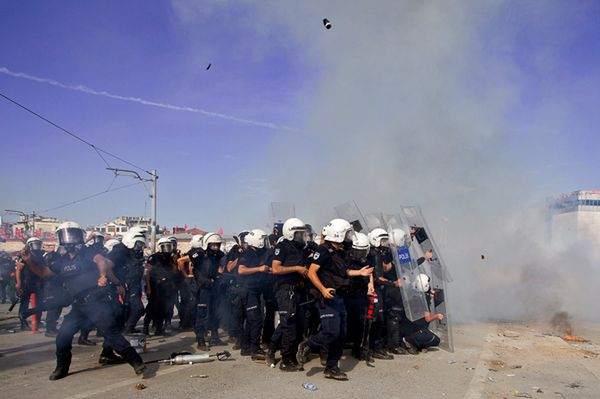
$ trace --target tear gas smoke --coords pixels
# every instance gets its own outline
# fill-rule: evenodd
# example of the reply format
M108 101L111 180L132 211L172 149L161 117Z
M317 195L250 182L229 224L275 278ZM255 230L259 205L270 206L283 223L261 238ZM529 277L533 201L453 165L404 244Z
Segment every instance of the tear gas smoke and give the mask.
M324 222L333 216L332 207L350 199L356 200L363 211L397 212L399 204L420 204L438 240L454 278L450 291L450 304L458 319L493 318L548 318L558 310L566 310L575 317L599 317L590 313L587 304L593 304L594 289L600 281L598 272L593 270L591 248L584 244L564 250L548 242L544 209L545 185L522 171L531 168L531 159L515 154L510 147L513 129L509 116L520 100L520 86L512 78L515 68L513 59L493 57L483 33L489 32L502 8L493 3L389 2L371 3L329 2L295 8L271 3L265 13L275 20L284 21L301 42L308 43L314 62L322 68L320 84L312 96L312 102L303 137L284 133L276 139L269 162L278 166L272 177L280 198L296 198L298 214L308 221ZM326 36L303 22L323 13L335 15L337 29ZM526 154L544 152L551 142L531 140L541 126L534 126L519 143ZM495 37L495 43L507 43L509 38Z

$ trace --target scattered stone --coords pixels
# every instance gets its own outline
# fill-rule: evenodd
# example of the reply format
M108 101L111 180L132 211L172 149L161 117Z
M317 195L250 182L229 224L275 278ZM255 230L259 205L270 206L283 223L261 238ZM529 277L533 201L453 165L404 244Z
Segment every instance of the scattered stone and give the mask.
M523 366L518 364L516 365L511 366L511 369L521 369L522 367Z
M157 341L161 343L166 342L166 339L160 339Z
M449 359L448 364L454 364L457 362L454 360L450 360Z
M208 375L202 374L198 375L190 375L190 378L208 378Z
M584 386L579 382L575 382L567 385L568 388L576 389L581 388Z
M503 336L506 337L511 338L515 338L520 337L520 334L517 332L510 330L506 330L503 332Z
M532 395L529 394L524 392L520 392L517 390L515 390L515 394L514 395L515 397L528 398L533 398Z
M146 389L147 388L146 385L145 385L141 383L137 383L136 385L135 383L135 389L140 390Z
M507 377L513 377L516 375L514 374L507 374Z
M413 368L417 370L420 369L420 365L414 365Z

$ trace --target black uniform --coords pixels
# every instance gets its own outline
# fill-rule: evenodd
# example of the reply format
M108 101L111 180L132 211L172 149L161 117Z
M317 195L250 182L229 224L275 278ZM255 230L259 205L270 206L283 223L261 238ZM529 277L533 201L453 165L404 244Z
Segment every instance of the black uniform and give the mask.
M142 301L142 285L145 261L142 251L137 251L129 250L128 256L125 262L125 270L123 282L126 284L126 291L124 303L125 307L125 329L126 333L133 333L137 323L144 314L144 307Z
M3 251L0 251L0 299L3 304L6 302L7 298L11 303L16 297L14 290L14 283L15 263L7 252ZM11 285L13 289L11 290Z
M57 275L44 279L43 283L44 299L44 305L47 309L46 318L46 333L52 334L57 332L57 323L62 311L63 305L70 303L70 299L66 299L66 294L60 277ZM44 254L44 263L47 265L53 265L61 256L56 252L48 252Z
M357 277L350 279L348 293L344 298L347 314L347 329L349 336L349 341L352 345L352 351L354 356L358 358L361 354L361 344L362 344L366 318L365 318L368 305L368 291L369 277ZM354 270L359 270L363 267L371 264L367 260L363 261L353 260L348 263L348 268Z
M261 299L261 291L266 277L264 273L259 272L247 275L239 275L238 280L243 288L241 295L243 309L243 327L241 343L242 350L252 353L260 353L260 344L261 332L263 325L263 319ZM266 253L266 249L257 249L249 247L241 253L238 261L238 265L242 265L248 268L254 268L264 266L266 261L265 257Z
M93 259L96 254L82 249L72 259L69 254L62 256L54 261L51 269L55 271L61 279L67 292L73 299L72 307L70 313L66 315L58 334L56 341L57 370L62 376L67 375L71 360L72 337L81 327L84 322L89 321L99 330L108 346L112 348L126 361L137 369L143 366L143 361L125 338L121 334L115 320L112 303L114 300L111 288L98 286L99 270Z
M236 341L236 345L241 345L241 341L243 321L244 305L246 290L240 285L238 271L239 259L242 249L240 245L234 245L225 258L225 266L231 262L237 262L230 272L225 269L223 274L221 277L222 283L227 285L227 296L230 304L231 312L228 327L229 336Z
M190 258L190 262L185 265L184 278L179 287L180 301L178 310L180 321L179 326L181 330L187 330L193 328L196 320L196 304L197 286L194 278L188 278L187 275L192 274L193 264L199 260L199 255L193 256L196 252L202 252L202 249L198 248L192 248L186 255Z
M347 263L343 250L337 250L329 242L319 246L313 256L313 263L320 266L317 274L324 287L337 290L332 300L322 298L319 307L321 330L316 334L309 336L308 345L313 349L328 349L327 368L335 368L342 355L347 326L346 321L347 315L344 303L344 297L348 292L350 280L347 274Z
M189 257L193 263L193 269L195 281L198 288L196 298L196 317L194 326L197 342L202 345L205 341L205 333L208 328L211 332L211 344L216 344L219 342L218 335L219 319L218 310L218 288L216 282L221 259L225 255L220 251L213 251L209 249L205 251L197 250Z
M297 345L302 338L302 333L304 325L304 310L299 308L299 305L305 297L303 286L304 278L298 273L294 272L289 274L277 275L274 276L275 282L275 296L278 308L280 321L271 340L270 350L274 352L277 346L281 345L281 353L284 360L288 360L295 361L295 354L297 350ZM299 266L305 266L307 261L302 243L293 241L285 240L276 246L274 250L273 261L277 261L281 262L282 267Z
M27 326L27 316L25 312L28 310L30 302L30 298L32 294L35 294L37 302L36 306L40 304L43 299L43 289L42 280L30 270L26 263L19 257L18 262L24 266L20 272L21 291L19 301L19 317L21 321L21 327L24 328ZM32 261L39 265L45 265L42 251L32 251ZM41 312L36 314L38 324L41 319Z
M401 340L399 327L399 323L404 314L401 292L400 288L393 283L398 280L396 268L394 266L391 252L389 248L385 247L379 248L371 248L369 255L369 259L372 263L375 269L375 285L379 300L380 306L378 312L378 316L373 325L371 334L372 340L372 349L381 350L385 346L390 349L399 347ZM387 272L384 269L384 264L389 264L392 263L392 269ZM379 277L384 277L387 281L383 281Z
M169 306L173 306L173 297L177 295L176 286L180 276L173 263L173 259L170 253L157 252L149 257L147 262L150 266L149 274L150 280L150 293L146 310L146 315L144 319L144 333L147 333L151 322L153 321L155 326L155 334L160 335L164 334L164 325L168 312Z

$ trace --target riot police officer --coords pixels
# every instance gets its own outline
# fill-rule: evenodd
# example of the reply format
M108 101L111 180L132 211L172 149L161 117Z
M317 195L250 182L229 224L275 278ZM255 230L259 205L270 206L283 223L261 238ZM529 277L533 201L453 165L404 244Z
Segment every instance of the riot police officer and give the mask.
M22 257L34 273L41 277L48 277L58 273L68 293L73 299L71 311L64 319L56 339L56 346L57 366L50 376L50 381L67 377L71 361L71 352L72 338L85 320L91 320L101 333L108 345L133 367L136 374L142 374L146 368L141 358L120 333L115 321L111 304L111 297L112 292L108 287L108 281L116 280L110 269L110 264L102 255L91 253L84 248L84 232L79 225L73 222L66 222L58 226L56 233L59 245L64 247L67 253L56 260L51 268L38 264L27 247L22 253Z
M375 228L369 234L371 249L369 255L369 261L375 269L375 286L379 299L380 306L377 320L373 323L371 347L374 358L388 360L394 358L384 348L395 354L403 354L407 352L400 346L399 323L404 313L400 287L400 282L392 262L392 255L389 246L389 235L387 231L381 228Z
M304 222L296 218L289 218L282 226L283 239L275 246L272 264L272 271L275 278L275 293L280 321L272 338L267 355L267 363L274 364L275 351L280 341L282 360L279 367L282 371L297 371L298 367L295 355L298 343L302 339L303 321L303 310L299 306L304 295L303 282L308 272L306 265L307 261L304 250L306 243L307 230Z
M125 309L124 322L125 334L140 333L134 328L144 313L144 307L142 301L142 285L144 270L144 250L146 247L146 239L144 234L134 232L125 235L122 242L128 251L128 255L124 261L124 280L126 287L126 291L124 299L124 305ZM108 252L109 256L118 245L116 242Z
M19 311L19 315L21 326L21 331L30 328L25 313L29 306L31 294L36 295L38 301L42 301L42 283L39 277L30 270L22 259L18 259L16 266L16 288L20 295ZM35 237L31 237L26 242L26 246L30 252L36 264L44 265L42 248L43 244L39 238ZM41 312L36 314L37 321L39 322L41 318Z
M220 235L216 233L207 233L203 239L203 251L201 259L193 264L193 272L197 287L195 331L197 341L198 349L208 351L209 347L206 343L205 338L206 330L210 329L210 346L216 346L225 344L219 339L218 330L219 325L218 310L218 292L216 282L219 274L219 270L221 259L224 255L220 248L222 243L222 239Z
M349 340L352 345L352 353L358 359L362 360L369 354L363 353L363 349L368 349L362 347L365 338L364 334L369 334L371 331L365 330L366 314L369 301L368 295L376 296L373 279L373 275L366 277L359 277L350 279L348 294L344 297L347 314ZM349 261L347 266L351 270L359 270L370 264L367 258L369 253L370 246L368 237L362 233L356 233L353 239L352 248L348 251L347 256Z
M173 297L176 293L176 286L180 276L176 265L173 261L173 246L171 241L167 238L162 237L157 244L159 251L149 257L146 263L146 268L144 272L146 283L146 292L148 299L144 321L144 328L143 333L148 335L150 323L154 321L155 331L155 335L165 335L165 322L168 312L168 308L174 304Z
M271 267L266 264L266 246L268 242L268 238L265 232L260 229L253 229L246 235L245 240L248 246L240 255L238 266L239 281L245 291L242 295L243 313L243 329L241 347L241 352L242 356L250 355L253 361L264 362L266 353L260 346L261 333L263 325L263 316L261 300L261 289L264 283L265 274L271 272Z
M197 286L195 281L193 272L195 267L199 267L199 263L203 257L204 253L202 240L204 235L194 235L190 242L190 250L184 255L177 260L178 268L183 277L183 280L179 287L180 295L179 315L180 321L180 330L187 330L194 327L196 316L196 304Z
M325 227L325 244L319 246L313 256L313 260L308 273L309 278L322 297L319 308L321 324L321 330L316 334L312 335L298 346L297 361L301 366L307 362L311 349L327 349L326 367L324 371L324 377L338 380L348 380L347 375L339 369L338 363L342 355L346 331L346 310L344 304L344 297L347 293L350 277L369 277L374 269L366 266L358 270L349 270L343 247L351 247L354 232L349 222L343 219L334 219Z

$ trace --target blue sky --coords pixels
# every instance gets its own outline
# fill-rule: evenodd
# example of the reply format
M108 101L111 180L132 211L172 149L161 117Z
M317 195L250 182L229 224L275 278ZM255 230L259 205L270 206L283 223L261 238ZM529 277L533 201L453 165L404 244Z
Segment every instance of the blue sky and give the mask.
M72 85L83 85L99 91L186 107L192 107L245 119L298 129L294 131L267 127L199 114L159 108L92 95L0 73L0 91L96 144L135 163L159 172L159 222L168 225L197 225L208 229L244 227L234 219L245 212L256 225L267 218L268 202L290 199L268 172L285 167L272 161L273 143L285 137L298 139L298 148L311 148L304 130L325 78L332 75L319 57L324 42L308 40L305 30L320 37L350 26L336 25L334 8L314 13L299 13L294 23L250 2L200 2L201 7L190 7L187 1L28 2L8 0L0 4L0 67ZM580 188L600 188L599 140L597 135L600 73L600 4L593 2L554 2L540 8L509 1L477 27L479 38L473 51L481 57L473 69L481 71L483 66L509 65L495 75L474 77L474 92L485 96L485 82L504 78L515 88L506 117L510 132L504 156L541 181L548 194ZM88 148L5 101L0 101L0 134L3 140L0 209L44 210L105 189L113 181L102 160ZM142 187L134 187L48 213L61 218L77 220L84 224L100 223L122 214L149 214L149 202ZM297 22L305 16L330 16L335 26L331 32L323 30L317 17ZM325 151L316 143L314 153L290 154L290 158L304 158L311 163L320 162L310 156ZM130 183L126 178L118 178L114 186ZM113 167L127 166L108 159ZM357 58L358 63L377 61Z

